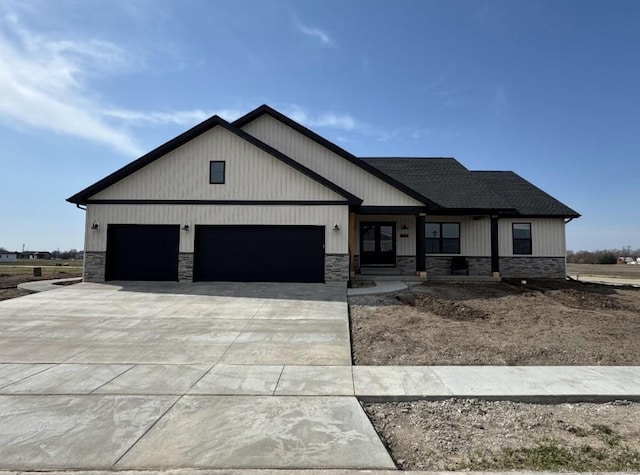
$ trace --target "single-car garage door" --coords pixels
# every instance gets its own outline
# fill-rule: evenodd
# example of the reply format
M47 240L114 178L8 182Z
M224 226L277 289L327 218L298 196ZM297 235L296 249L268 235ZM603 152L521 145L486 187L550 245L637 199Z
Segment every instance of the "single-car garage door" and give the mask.
M275 282L324 282L324 227L320 226L196 226L194 269L194 281Z
M107 234L107 245L105 279L107 280L178 281L179 225L135 225L109 224Z

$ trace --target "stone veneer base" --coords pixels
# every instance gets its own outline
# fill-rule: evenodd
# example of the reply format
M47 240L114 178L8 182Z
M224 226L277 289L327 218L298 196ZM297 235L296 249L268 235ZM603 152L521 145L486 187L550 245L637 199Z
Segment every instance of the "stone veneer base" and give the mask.
M349 280L349 254L325 254L325 282L345 281Z
M97 252L85 251L84 256L84 263L83 280L86 282L105 282L106 252Z
M507 278L565 278L566 274L565 257L535 257L526 256L522 257L500 257L500 276ZM426 255L426 275L438 276L445 275L451 275L451 262L452 256L442 256ZM466 256L469 264L469 276L491 276L491 258L480 256ZM396 266L401 275L414 276L416 271L415 256L396 256ZM359 256L355 256L357 262Z
M194 253L179 253L178 270L178 278L179 282L193 282L193 273Z
M565 257L533 257L527 256L525 257L500 257L500 270L502 278L541 278L566 279L566 261Z
M545 278L564 279L566 275L566 262L564 257L538 257L521 256L517 257L500 257L500 275L505 278ZM326 282L339 281L347 281L349 277L349 254L325 254L325 278ZM84 258L84 282L105 282L106 252L92 252L86 251ZM426 267L427 275L450 275L451 256L426 256ZM180 282L193 282L193 253L179 253L178 277ZM469 276L484 276L491 275L491 257L467 257L470 269ZM396 264L402 275L415 275L415 256L397 256Z

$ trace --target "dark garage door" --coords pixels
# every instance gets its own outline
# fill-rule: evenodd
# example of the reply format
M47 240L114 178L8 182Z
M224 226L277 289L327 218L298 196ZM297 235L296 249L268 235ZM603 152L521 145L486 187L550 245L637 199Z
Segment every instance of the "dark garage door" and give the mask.
M197 226L195 246L195 280L202 281L273 282L324 282L324 227L318 226Z
M135 280L158 281L178 281L179 225L116 225L110 224L107 231L106 280Z

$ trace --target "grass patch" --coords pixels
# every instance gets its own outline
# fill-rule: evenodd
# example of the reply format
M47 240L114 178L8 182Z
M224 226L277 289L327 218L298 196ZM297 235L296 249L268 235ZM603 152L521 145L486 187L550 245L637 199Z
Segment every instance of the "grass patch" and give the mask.
M607 444L607 448L600 448L585 444L578 447L569 447L561 445L556 439L544 439L537 441L534 447L506 448L497 453L472 459L462 468L472 470L525 470L548 471L619 471L640 470L640 452L620 444L619 437L614 445ZM608 437L615 436L612 431L608 434L603 434L607 430L602 427L598 432Z

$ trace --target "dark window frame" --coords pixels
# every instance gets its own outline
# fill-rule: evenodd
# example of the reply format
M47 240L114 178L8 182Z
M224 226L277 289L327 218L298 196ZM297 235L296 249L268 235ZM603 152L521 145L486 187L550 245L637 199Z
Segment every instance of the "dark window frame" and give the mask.
M461 254L461 222L425 222L425 254ZM458 228L457 238L443 238L442 225L455 224ZM457 240L456 252L452 252L444 251L444 240ZM427 230L427 225L438 225L439 229L437 238L429 237ZM433 246L430 245L434 240L437 244L438 251L433 251Z
M209 172L209 184L225 184L226 180L226 162L224 161L217 160L215 161L210 161ZM217 164L222 164L222 181L214 181L213 178L213 173L212 166L214 163Z
M516 223L512 223L512 249L514 255L532 255L532 226L531 222L518 222ZM516 238L515 233L515 225L528 225L529 229L529 238ZM526 252L522 252L519 244L528 242L527 250Z

